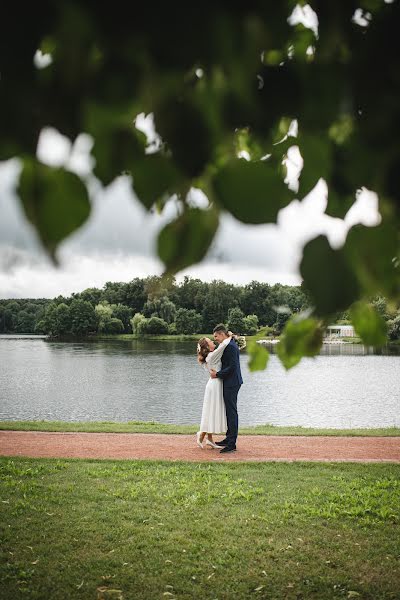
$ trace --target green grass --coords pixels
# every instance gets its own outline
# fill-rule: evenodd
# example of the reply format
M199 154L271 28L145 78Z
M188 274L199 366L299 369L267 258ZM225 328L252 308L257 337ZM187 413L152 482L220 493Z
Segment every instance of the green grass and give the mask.
M212 464L66 459L41 459L0 457L0 558L1 598L13 600L29 598L39 600L96 599L98 587L122 590L124 600L183 599L238 600L256 598L272 599L321 600L352 598L378 600L399 598L400 580L400 465L389 464L295 463Z
M166 424L155 422L134 421L122 422L105 421L83 422L73 422L38 420L31 421L5 420L0 422L0 430L51 431L109 432L132 433L152 433L175 434L194 434L199 428L195 425L184 425ZM297 426L277 426L266 424L252 427L240 427L239 434L247 435L288 435L297 436L301 435L324 436L400 436L400 428L396 427L379 428L337 429L330 428L322 429Z

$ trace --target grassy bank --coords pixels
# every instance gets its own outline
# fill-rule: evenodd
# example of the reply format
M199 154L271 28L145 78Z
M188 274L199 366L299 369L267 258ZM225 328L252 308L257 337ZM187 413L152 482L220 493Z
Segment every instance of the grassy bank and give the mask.
M125 422L102 421L96 422L72 422L39 420L31 421L0 420L0 430L64 431L99 432L142 433L187 434L194 434L199 428L195 425L186 425L164 424L156 422L131 421ZM400 428L396 427L360 429L323 429L289 426L276 426L267 424L253 427L240 427L239 434L246 435L288 435L299 436L304 435L323 436L327 435L332 436L400 436Z
M283 463L211 465L130 461L62 460L0 457L1 522L0 568L2 597L17 600L27 598L56 600L106 598L148 600L157 598L238 600L251 598L319 600L354 598L377 600L398 598L400 586L400 530L400 465L386 465ZM122 595L96 595L98 587L122 590Z
M197 334L139 334L141 335L133 334L99 334L92 337L95 339L105 339L128 340L143 340L170 341L198 341L202 337L208 337L213 339L213 333L201 333ZM247 341L252 339L256 336L246 336Z
M180 335L164 334L156 335L158 334L143 334L139 335L135 334L100 334L93 336L96 339L106 339L129 340L137 340L146 339L155 340L170 341L168 340L177 341L183 341L187 340L189 341L194 340L198 341L202 337L208 337L213 338L213 334L181 334Z
M154 334L150 335L124 334L99 334L94 336L90 336L90 339L99 340L104 339L132 341L133 340L147 340L170 341L197 341L202 337L208 337L213 339L213 333L201 333L199 334L191 334L186 335L182 334L178 335L167 334L159 335ZM361 344L363 343L360 337L353 337L347 336L340 339L344 342L354 344ZM400 340L391 340L388 345L400 345ZM248 342L256 336L245 335ZM279 335L272 339L278 339Z

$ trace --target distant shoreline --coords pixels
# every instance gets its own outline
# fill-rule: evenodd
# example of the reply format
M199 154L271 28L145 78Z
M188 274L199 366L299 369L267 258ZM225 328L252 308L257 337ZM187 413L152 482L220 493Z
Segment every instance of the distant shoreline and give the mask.
M0 338L11 337L9 338L23 337L42 338L50 341L67 342L81 342L90 341L113 340L124 341L143 340L166 341L197 341L202 337L213 337L212 333L188 334L95 334L87 336L67 336L53 337L48 335L44 335L32 333L1 333ZM328 339L323 339L323 344L333 344L337 345L344 344L353 344L364 345L360 338L356 337L348 337L333 341ZM277 338L265 339L265 344L275 344L280 340ZM400 339L387 342L386 346L396 345L400 345ZM246 340L249 341L255 338L255 336L246 336Z

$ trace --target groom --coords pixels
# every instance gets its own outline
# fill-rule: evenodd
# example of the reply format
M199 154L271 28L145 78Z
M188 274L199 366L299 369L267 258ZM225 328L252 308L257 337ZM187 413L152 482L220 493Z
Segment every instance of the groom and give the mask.
M228 453L236 451L236 443L238 432L237 398L240 387L243 382L241 374L240 363L239 349L236 343L232 338L230 342L226 347L222 355L222 366L220 371L211 370L211 378L221 378L223 382L223 395L225 404L228 428L226 434L226 439L215 443L223 448L219 453ZM215 340L220 343L225 339L229 337L228 331L224 325L218 324L213 331Z

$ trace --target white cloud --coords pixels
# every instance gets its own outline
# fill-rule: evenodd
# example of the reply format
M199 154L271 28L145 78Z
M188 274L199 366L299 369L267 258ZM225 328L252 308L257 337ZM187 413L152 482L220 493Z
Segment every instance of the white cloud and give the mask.
M128 254L121 252L91 252L86 254L74 253L68 250L62 251L60 257L62 268L56 268L46 259L34 260L30 254L4 247L0 247L0 253L8 255L8 266L7 270L0 271L0 283L1 297L5 298L16 297L54 297L60 295L69 295L73 292L77 292L89 287L102 287L106 281L128 281L137 276L144 277L151 273L161 273L161 266L160 262L150 257Z
M308 3L302 6L297 4L288 19L289 24L293 26L300 23L306 27L312 30L315 36L318 37L318 18L316 13Z
M377 194L364 187L360 190L357 191L356 200L348 211L345 216L345 221L348 227L350 227L358 223L361 223L366 226L377 226L381 221L381 216L379 212L379 200Z
M51 54L47 53L43 53L39 48L34 55L34 59L33 61L35 66L39 69L43 69L50 65L53 61Z
M47 127L40 132L36 154L38 159L45 164L55 167L59 167L63 166L67 169L78 174L83 177L88 176L91 172L95 162L90 153L93 143L93 139L87 134L82 134L78 135L73 144L67 137L62 135L55 128Z

